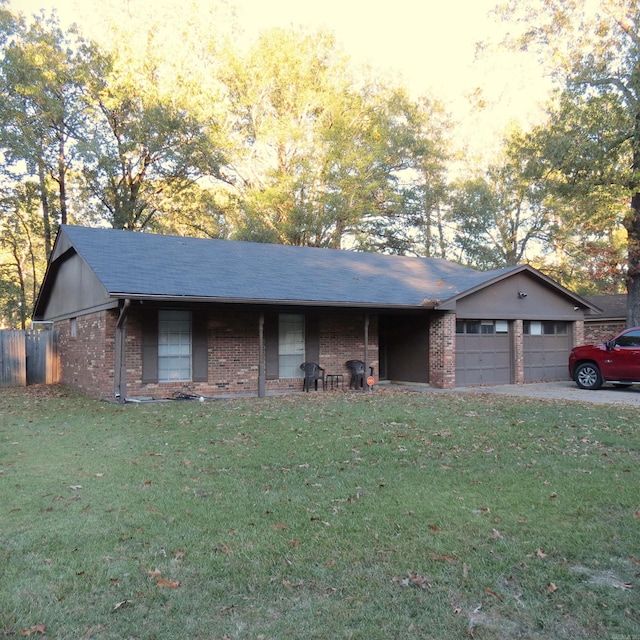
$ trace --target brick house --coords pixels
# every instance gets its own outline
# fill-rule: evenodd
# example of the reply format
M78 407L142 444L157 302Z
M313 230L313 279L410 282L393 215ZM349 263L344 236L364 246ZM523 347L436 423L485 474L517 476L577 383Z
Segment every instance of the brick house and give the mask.
M589 303L599 308L600 312L585 318L585 332L584 341L588 344L596 344L605 342L610 339L615 335L627 328L627 294L610 294L608 295L590 296L584 297Z
M168 236L65 225L60 229L34 309L34 321L51 321L59 335L61 382L101 398L166 397L186 386L194 393L210 396L244 393L262 396L269 392L302 389L300 365L303 361L319 362L327 373L347 375L346 361L354 358L374 367L375 381L423 383L442 388L474 384L518 383L565 378L569 348L584 341L584 318L600 310L526 264L484 273L448 261L336 250Z

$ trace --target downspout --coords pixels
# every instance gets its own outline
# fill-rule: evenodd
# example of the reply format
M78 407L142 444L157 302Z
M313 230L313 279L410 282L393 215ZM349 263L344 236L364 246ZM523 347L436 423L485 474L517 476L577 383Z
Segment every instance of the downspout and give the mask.
M114 387L114 393L116 400L120 403L124 403L126 399L126 332L125 325L130 304L130 299L125 299L122 303L119 316L116 324L115 339Z

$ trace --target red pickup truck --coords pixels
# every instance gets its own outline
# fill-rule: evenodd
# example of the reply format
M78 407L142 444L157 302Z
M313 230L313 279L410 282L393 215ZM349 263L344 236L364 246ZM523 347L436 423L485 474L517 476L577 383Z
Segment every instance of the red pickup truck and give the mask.
M640 327L633 327L625 330L605 343L593 345L585 345L573 348L569 357L569 374L580 388L592 390L598 389L605 383L611 383L615 386L622 387L627 387L633 384L640 384Z

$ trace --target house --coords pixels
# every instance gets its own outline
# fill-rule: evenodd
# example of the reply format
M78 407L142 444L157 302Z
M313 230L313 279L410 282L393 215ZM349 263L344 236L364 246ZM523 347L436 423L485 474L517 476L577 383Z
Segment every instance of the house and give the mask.
M346 360L358 359L374 367L375 381L426 383L442 389L466 385L510 383L567 378L567 355L572 345L584 342L584 318L599 309L526 264L483 273L446 260L374 254L338 250L168 236L65 225L60 228L34 309L34 321L51 321L58 332L62 382L101 398L166 397L187 385L194 393L210 396L242 393L262 396L269 392L302 388L300 364L304 361L317 361L330 373L347 375Z
M618 333L627 328L627 294L608 294L610 295L587 296L584 298L592 305L599 308L601 312L585 318L585 331L584 340L586 344L595 344L604 342L608 340Z

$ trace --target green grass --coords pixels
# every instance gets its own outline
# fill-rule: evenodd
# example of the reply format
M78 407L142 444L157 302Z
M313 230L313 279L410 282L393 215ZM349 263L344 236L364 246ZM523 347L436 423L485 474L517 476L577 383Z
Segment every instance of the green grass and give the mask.
M54 389L2 390L0 410L0 637L194 639L491 638L640 639L640 482L637 409L534 401L488 396L380 391L369 394L300 394L276 398L115 406Z

